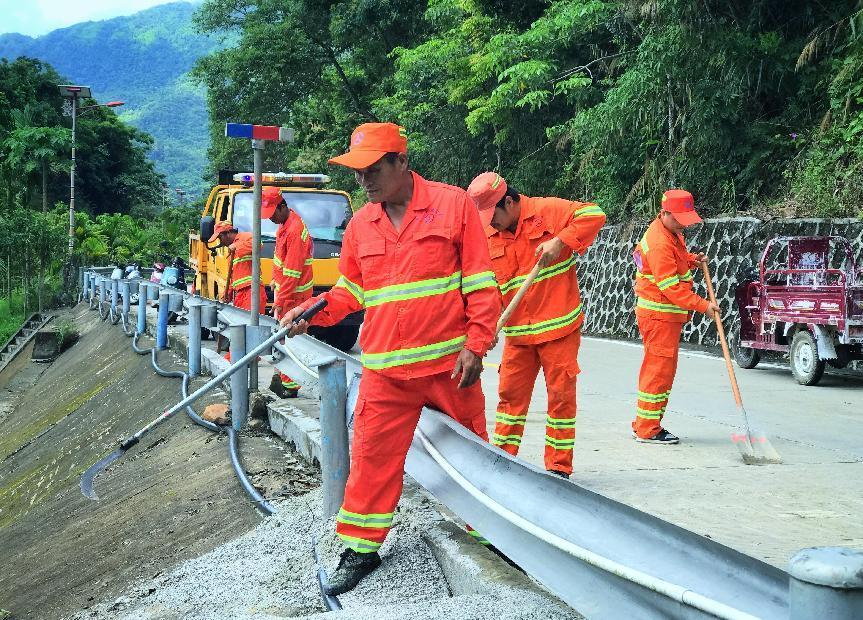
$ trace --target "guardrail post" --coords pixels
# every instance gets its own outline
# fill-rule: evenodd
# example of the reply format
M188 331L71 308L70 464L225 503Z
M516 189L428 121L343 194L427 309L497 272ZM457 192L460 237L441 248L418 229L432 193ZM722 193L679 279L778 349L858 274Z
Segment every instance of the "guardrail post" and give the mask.
M116 314L119 290L119 281L115 279L111 279L111 309L112 313Z
M232 426L234 430L239 431L244 426L248 416L249 406L249 377L248 368L234 373L231 377L231 398ZM229 326L230 352L232 364L241 359L246 353L246 344L245 340L246 330L246 324Z
M121 287L122 305L122 314L125 320L128 321L130 310L131 282L124 280L120 282Z
M88 272L83 271L82 280L82 300L88 299L89 290L90 276Z
M148 291L148 285L144 282L140 282L138 290L138 303L137 324L136 331L139 335L143 335L146 331L147 322L146 319L146 315Z
M863 552L841 547L818 547L803 549L793 556L789 564L790 583L789 596L790 620L805 620L815 618L829 618L833 620L853 620L863 618Z
M97 277L95 273L90 273L88 277L89 282L88 285L88 298L91 303L96 294L97 294L96 289L97 288L96 281L96 277Z
M321 395L320 426L321 430L322 452L321 466L323 487L323 518L326 519L338 512L342 504L350 466L348 431L345 416L347 392L346 367L344 360L335 359L318 366Z
M201 304L194 302L189 302L188 307L189 312L188 317L188 373L191 378L200 375L201 361Z
M168 346L168 333L169 303L170 305L169 293L162 291L159 295L159 303L157 323L156 344L156 350L165 350Z

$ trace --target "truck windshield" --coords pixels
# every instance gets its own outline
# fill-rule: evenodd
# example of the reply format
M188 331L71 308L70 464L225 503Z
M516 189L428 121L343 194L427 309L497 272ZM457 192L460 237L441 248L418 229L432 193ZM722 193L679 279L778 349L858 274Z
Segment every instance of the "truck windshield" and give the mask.
M297 212L303 220L314 239L341 242L349 218L350 210L346 197L338 193L284 191L283 195L289 207ZM239 231L251 232L251 218L253 198L252 192L240 192L235 195L232 222ZM261 220L262 240L275 240L277 226L268 220Z

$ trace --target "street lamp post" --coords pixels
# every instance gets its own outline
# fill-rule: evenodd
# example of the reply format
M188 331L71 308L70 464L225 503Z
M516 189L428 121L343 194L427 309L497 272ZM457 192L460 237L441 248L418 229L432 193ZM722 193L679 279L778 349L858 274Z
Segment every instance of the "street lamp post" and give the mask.
M92 98L90 86L72 85L58 85L60 93L68 102L68 113L71 117L71 155L70 178L69 223L68 243L65 279L66 287L70 289L72 259L74 248L75 209L75 185L76 163L76 122L78 111L99 107L116 107L124 104L118 100L98 105L79 107L78 100Z

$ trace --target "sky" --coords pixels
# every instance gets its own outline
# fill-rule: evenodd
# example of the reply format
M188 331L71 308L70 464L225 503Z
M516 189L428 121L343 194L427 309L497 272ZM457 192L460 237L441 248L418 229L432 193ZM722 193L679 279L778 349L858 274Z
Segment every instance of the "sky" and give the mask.
M85 21L101 20L119 16L132 14L147 8L177 0L0 0L0 15L4 16L0 22L0 33L15 32L32 36L39 36L52 30Z

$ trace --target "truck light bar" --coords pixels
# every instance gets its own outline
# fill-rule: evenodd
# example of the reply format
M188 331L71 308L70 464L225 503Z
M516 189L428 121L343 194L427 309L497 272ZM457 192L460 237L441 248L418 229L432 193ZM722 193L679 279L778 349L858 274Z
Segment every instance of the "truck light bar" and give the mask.
M328 183L330 180L330 176L323 174L301 174L279 172L275 173L262 173L262 183L277 185L316 185ZM254 183L254 174L249 172L233 174L233 181L250 185Z
M294 137L294 131L292 128L275 126L267 126L238 123L226 123L225 128L225 136L231 138L242 138L272 141L291 142Z

